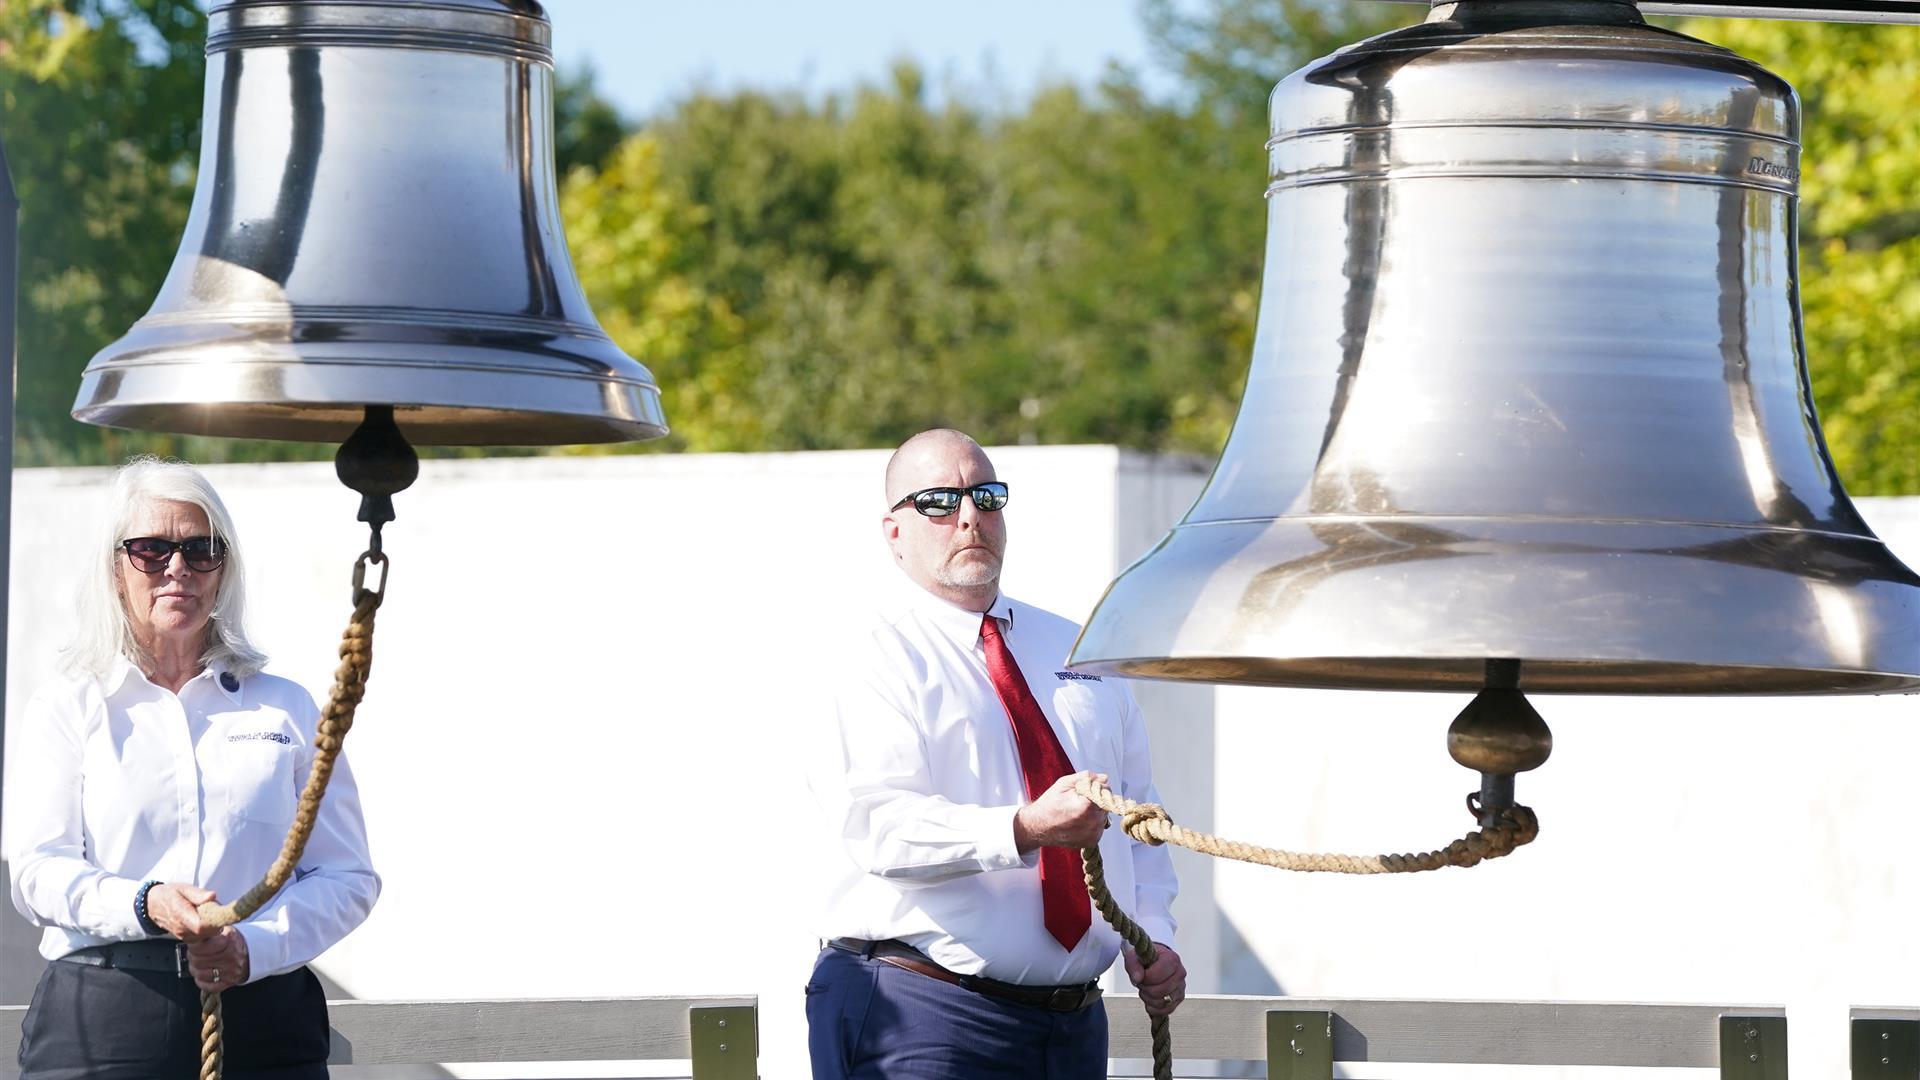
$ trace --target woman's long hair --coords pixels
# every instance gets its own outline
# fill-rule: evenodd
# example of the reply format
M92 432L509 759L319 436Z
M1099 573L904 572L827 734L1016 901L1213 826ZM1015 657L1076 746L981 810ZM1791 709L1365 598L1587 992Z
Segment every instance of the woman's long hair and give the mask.
M214 537L225 544L226 556L215 595L202 664L246 677L260 670L267 658L247 639L244 622L245 581L244 562L231 517L217 493L200 471L185 463L143 455L130 459L112 478L110 502L83 570L79 591L79 626L63 652L62 665L68 672L105 679L121 657L146 671L152 662L137 643L118 585L118 561L125 556L120 546L140 506L153 502L177 502L195 505L205 513Z

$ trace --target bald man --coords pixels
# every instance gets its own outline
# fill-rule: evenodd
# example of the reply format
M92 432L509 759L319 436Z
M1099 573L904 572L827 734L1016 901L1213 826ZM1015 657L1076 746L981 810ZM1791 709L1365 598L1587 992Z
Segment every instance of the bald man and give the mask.
M882 536L902 576L861 637L848 643L833 712L809 778L828 827L846 855L822 917L823 948L806 991L814 1078L1095 1078L1107 1072L1107 1024L1096 981L1122 951L1122 941L1090 910L1077 849L1098 843L1113 893L1160 947L1157 962L1146 970L1128 950L1126 966L1150 1013L1171 1014L1185 995L1185 970L1173 948L1175 879L1168 854L1107 828L1107 815L1072 789L1076 776L1092 772L1135 801L1155 801L1144 720L1124 683L1064 670L1078 627L1066 619L1004 596L999 589L1009 493L984 451L964 433L937 428L903 442L886 467Z

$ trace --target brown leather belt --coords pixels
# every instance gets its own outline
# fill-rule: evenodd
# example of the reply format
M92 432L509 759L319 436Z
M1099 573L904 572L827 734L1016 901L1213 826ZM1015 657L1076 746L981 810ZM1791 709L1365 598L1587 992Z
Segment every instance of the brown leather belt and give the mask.
M1099 1001L1103 992L1095 982L1062 986L1031 986L1009 983L980 976L957 973L941 966L916 949L896 940L871 941L857 938L835 938L827 943L830 947L882 962L901 969L954 985L991 998L1056 1012L1076 1012Z

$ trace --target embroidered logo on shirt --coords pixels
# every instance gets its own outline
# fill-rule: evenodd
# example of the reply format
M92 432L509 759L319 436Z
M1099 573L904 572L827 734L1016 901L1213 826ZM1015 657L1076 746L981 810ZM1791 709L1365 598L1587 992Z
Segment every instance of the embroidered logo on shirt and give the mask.
M1103 681L1101 676L1064 670L1055 672L1056 677L1061 680Z
M283 733L274 731L256 731L231 734L227 737L230 743L235 742L258 741L268 740L285 745L291 744L292 740L289 736Z

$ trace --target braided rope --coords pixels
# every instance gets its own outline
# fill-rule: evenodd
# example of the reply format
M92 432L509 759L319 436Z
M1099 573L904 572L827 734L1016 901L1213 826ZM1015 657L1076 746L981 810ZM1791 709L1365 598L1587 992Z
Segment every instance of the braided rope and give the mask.
M339 651L342 662L336 670L330 698L322 713L315 739L316 755L282 850L262 880L231 904L202 904L198 910L203 924L217 929L243 921L271 899L293 874L313 830L336 760L363 696L371 665L375 614L385 594L385 570L378 591L365 589L362 585L368 553L357 563L354 578L354 612L343 635ZM199 1080L219 1080L223 1072L222 1011L220 991L202 991L202 1061ZM384 564L384 555L373 558Z
M1142 928L1120 906L1105 883L1103 860L1095 844L1080 849L1087 887L1094 903L1104 919L1113 927L1133 950L1143 965L1149 967L1158 960L1157 948ZM1154 1073L1158 1080L1167 1080L1171 1077L1172 1057L1169 1017L1150 1015Z
M1122 830L1133 839L1151 845L1170 843L1208 855L1296 871L1366 874L1423 872L1449 866L1470 867L1484 860L1503 856L1538 837L1538 820L1532 809L1517 805L1499 811L1500 825L1475 831L1439 850L1425 853L1366 856L1292 852L1231 841L1176 825L1160 805L1135 802L1111 791L1106 784L1084 774L1076 781L1075 790L1101 809L1121 816ZM1093 904L1147 966L1153 965L1158 952L1141 927L1124 912L1109 890L1097 846L1081 848L1086 882ZM1150 1016L1155 1080L1169 1080L1173 1076L1169 1018Z
M1170 843L1212 856L1297 871L1366 874L1427 872L1449 866L1471 867L1484 860L1504 856L1538 836L1538 821L1532 809L1517 805L1499 811L1502 824L1471 832L1440 850L1416 854L1353 855L1293 852L1232 841L1177 825L1158 804L1137 803L1113 792L1104 784L1083 776L1075 785L1075 790L1105 811L1122 816L1122 828L1131 838L1153 845Z

